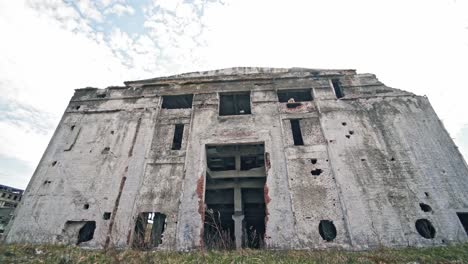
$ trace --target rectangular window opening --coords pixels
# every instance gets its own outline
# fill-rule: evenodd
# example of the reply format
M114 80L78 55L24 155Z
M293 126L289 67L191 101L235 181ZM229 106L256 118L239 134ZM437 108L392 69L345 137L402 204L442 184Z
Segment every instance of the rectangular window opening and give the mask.
M297 102L312 101L313 97L312 99L311 89L302 89L298 90L280 90L277 92L278 96L278 100L283 103L286 102Z
M232 93L220 94L220 98L219 115L223 116L226 115L238 115L251 114L250 92L243 93Z
M162 96L163 98L162 108L165 109L177 109L192 108L193 94L189 94L187 95L172 95Z
M172 145L172 150L180 150L181 148L183 138L184 124L176 124L175 127L173 140Z
M292 132L293 137L294 145L304 145L302 134L300 126L300 120L298 119L290 119Z
M344 97L344 93L343 93L341 85L339 79L332 79L332 84L335 94L338 99Z
M163 234L166 226L166 215L158 212L143 212L138 215L135 226L133 244L132 243L133 248L141 250L148 250L152 248L158 247L162 242L163 238Z
M464 213L466 212L461 213L463 212L457 212L457 215L460 221L461 222L466 233L468 236L468 212Z

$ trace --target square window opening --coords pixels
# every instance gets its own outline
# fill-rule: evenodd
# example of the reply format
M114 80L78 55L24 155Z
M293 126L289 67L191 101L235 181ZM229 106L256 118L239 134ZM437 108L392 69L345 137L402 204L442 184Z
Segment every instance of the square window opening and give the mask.
M250 92L244 92L242 93L221 93L220 97L219 116L231 115L240 115L251 114Z

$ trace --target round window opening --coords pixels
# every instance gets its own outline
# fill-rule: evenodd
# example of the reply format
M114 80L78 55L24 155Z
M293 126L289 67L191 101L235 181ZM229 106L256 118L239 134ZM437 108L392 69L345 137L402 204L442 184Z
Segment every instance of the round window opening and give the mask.
M334 223L333 225L333 221L327 220L321 220L319 224L319 233L322 238L323 239L327 241L331 241L335 239L337 234L337 233Z
M436 231L432 224L429 220L425 219L418 219L415 223L415 225L416 229L421 236L427 239L431 239L435 237Z

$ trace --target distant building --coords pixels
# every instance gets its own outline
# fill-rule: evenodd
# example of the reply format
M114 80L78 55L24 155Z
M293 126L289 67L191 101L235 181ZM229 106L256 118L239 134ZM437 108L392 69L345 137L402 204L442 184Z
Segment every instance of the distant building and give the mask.
M388 87L371 74L358 74L353 70L279 69L265 68L232 68L214 71L190 73L144 80L125 82L125 86L102 89L88 88L76 90L29 184L6 239L8 243L47 243L70 244L98 248L109 247L176 250L215 248L322 249L326 248L363 249L380 247L429 246L468 241L468 168L463 158L430 104L427 97Z
M23 190L3 185L0 185L0 208L16 208L19 203L21 200L23 194Z
M0 235L4 233L4 231L10 220L12 216L15 209L21 200L23 192L23 190L18 189L4 185L0 185Z

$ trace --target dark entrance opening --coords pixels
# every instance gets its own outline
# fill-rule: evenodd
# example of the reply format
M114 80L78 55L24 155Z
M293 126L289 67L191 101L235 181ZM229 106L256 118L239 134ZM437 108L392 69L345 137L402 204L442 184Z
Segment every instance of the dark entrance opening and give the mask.
M461 222L466 233L468 236L468 212L458 212L457 215L460 221Z
M135 225L133 244L134 249L138 249L145 250L157 247L162 243L163 235L166 223L166 215L158 212L143 212L138 215Z
M344 95L339 79L332 79L332 85L335 92L336 98L339 98L337 99L344 97Z
M90 241L93 239L96 226L96 221L67 221L63 230L63 238L65 243L78 245L82 243Z
M205 200L206 207L204 229L204 243L206 248L223 250L247 248L262 248L264 244L266 208L264 197L264 187L266 178L264 144L244 144L242 145L228 145L206 146L207 166Z
M325 240L329 242L334 240L336 237L337 233L335 225L334 226L333 221L327 220L321 220L319 224L319 233L323 240Z
M427 239L431 239L435 237L436 231L432 224L429 220L425 219L419 219L415 222L415 226L418 233L423 237Z

